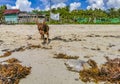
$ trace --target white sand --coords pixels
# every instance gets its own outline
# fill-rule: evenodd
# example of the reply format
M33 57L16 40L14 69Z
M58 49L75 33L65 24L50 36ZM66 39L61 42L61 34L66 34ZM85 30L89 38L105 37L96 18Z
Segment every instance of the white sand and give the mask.
M65 53L69 55L75 56L79 56L80 58L79 59L83 60L94 59L99 65L105 62L106 61L104 57L105 56L109 56L110 58L114 58L119 57L120 59L120 25L50 25L50 37L51 41L48 47L52 47L53 48L48 50L44 49L36 49L26 50L22 52L18 52L12 53L12 55L8 57L0 58L0 61L2 61L13 57L18 59L22 61L23 65L30 66L32 67L30 75L20 81L20 84L86 84L80 80L76 81L76 79L79 79L79 74L77 73L68 71L63 63L67 60L62 60L53 58L55 53ZM40 40L40 36L35 25L0 25L0 50L2 50L7 49L12 50L21 46L26 46L27 44L31 44L35 45L39 44L41 45L42 41ZM88 35L92 35L94 37L89 37ZM96 48L100 48L100 50L95 50L93 49L98 49ZM85 58L84 56L88 56L90 58ZM32 36L32 39L27 39ZM92 83L86 83L89 84L94 84Z

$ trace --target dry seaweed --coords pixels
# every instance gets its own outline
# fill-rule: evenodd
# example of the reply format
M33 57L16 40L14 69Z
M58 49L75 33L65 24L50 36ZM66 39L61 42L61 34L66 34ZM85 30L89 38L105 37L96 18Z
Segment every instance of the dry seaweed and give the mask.
M91 55L88 55L84 56L84 58L89 58L94 56Z
M0 58L5 57L7 57L11 55L12 53L8 51L6 52L2 55L1 54Z
M16 48L15 49L10 52L13 52L24 51L25 50L25 46L20 46L22 47Z
M16 61L20 61L14 58L12 59L8 59L13 61L9 62L10 61L5 61L10 63L6 64L0 64L0 84L18 84L20 80L20 79L24 78L28 75L30 74L31 68L32 67L25 67L19 64L20 63L15 63Z
M107 62L106 63L101 65L100 70L97 65L97 64L94 60L90 60L86 61L92 66L92 68L85 70L80 71L79 75L80 73L80 79L85 82L96 82L100 81L113 83L120 84L120 58L110 59L107 57L106 58Z
M35 45L29 44L27 48L26 46L26 49L30 49L41 48L41 45Z
M14 58L10 58L12 59L9 59L3 62L14 63L21 63L18 59Z
M97 51L101 50L98 46L97 48L91 48L91 50L99 50Z
M111 37L116 38L120 38L120 35L115 36L113 35L106 35L102 37Z
M23 46L16 48L12 50L6 49L1 51L6 51L2 56L1 54L0 58L5 57L6 57L10 56L13 52L17 52L24 51L28 49L28 50L31 49L35 49L39 48L44 49L52 49L52 47L41 47L41 45L36 45L28 44L27 46Z
M61 53L57 54L54 54L57 56L53 58L60 59L78 59L80 57L78 56L69 56L65 54Z

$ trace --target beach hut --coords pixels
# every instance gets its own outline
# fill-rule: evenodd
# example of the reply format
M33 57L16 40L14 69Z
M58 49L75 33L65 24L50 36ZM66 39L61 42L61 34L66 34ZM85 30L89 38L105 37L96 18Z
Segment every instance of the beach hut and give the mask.
M7 23L18 23L18 15L20 11L19 9L8 9L4 11L4 16L6 24Z
M38 18L39 23L40 21L41 23L44 18L45 20L45 15L42 15L38 14L40 15L32 13L23 11L22 11L18 14L19 20L18 19L19 23L35 23Z

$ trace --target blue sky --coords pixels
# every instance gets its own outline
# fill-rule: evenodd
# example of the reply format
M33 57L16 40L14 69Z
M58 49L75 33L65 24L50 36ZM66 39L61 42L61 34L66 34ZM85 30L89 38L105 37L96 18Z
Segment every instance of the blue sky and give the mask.
M52 8L56 8L61 7L61 8L63 7L70 6L70 10L73 11L71 10L82 9L90 9L90 8L94 9L96 8L101 9L105 10L103 9L114 8L120 8L120 0L51 0L52 2ZM17 8L23 11L31 11L35 9L42 10L49 10L49 6L50 8L49 4L50 0L0 0L0 5L8 5L6 6L10 9L17 9Z

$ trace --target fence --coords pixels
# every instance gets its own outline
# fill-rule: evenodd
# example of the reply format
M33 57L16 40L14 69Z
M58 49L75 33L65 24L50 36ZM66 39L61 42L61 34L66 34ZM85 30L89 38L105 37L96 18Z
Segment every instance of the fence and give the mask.
M112 24L116 23L120 23L120 18L93 18L95 19L87 18L78 18L77 21L79 23L94 23L98 24L111 23L111 24L114 23Z

